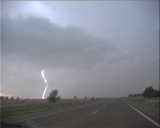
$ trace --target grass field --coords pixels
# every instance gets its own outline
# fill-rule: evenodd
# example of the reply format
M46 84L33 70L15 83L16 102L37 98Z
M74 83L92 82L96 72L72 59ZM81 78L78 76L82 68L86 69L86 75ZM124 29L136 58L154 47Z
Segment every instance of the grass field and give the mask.
M135 102L139 103L150 106L155 107L160 107L160 98L150 98L136 97L130 97L129 99Z
M40 112L43 111L54 110L58 110L62 108L65 108L75 106L99 101L101 99L63 99L55 103L50 103L46 100L36 99L25 99L21 100L1 100L1 116L4 117L19 115L30 113Z

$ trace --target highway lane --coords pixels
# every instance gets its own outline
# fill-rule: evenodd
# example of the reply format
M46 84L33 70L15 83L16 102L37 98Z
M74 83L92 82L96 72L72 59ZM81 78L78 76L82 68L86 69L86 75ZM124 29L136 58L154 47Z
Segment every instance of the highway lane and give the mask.
M114 98L116 99L108 99L101 102L83 107L78 107L77 109L73 109L59 113L54 114L42 117L32 119L23 121L21 122L22 124L26 123L27 124L31 127L44 128L157 128L157 126L153 123L147 119L128 105L119 98Z

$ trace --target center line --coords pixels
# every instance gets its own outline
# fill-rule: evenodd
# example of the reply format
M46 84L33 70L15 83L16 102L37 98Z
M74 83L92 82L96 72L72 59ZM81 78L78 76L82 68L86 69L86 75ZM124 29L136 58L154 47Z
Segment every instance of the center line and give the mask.
M98 113L100 111L95 111L90 114L92 115Z

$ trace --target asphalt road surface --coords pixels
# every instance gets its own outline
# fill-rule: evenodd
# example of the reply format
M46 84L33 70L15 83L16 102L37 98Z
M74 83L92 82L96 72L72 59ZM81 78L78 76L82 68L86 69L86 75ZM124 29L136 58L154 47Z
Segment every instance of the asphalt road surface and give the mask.
M135 109L130 106L120 98L116 98L118 99L107 99L103 101L96 103L88 105L83 105L79 107L75 107L74 109L70 109L65 111L42 116L33 118L32 117L25 120L22 120L17 123L26 124L30 127L35 128L158 128L159 124L158 123L153 121L151 118L147 117Z

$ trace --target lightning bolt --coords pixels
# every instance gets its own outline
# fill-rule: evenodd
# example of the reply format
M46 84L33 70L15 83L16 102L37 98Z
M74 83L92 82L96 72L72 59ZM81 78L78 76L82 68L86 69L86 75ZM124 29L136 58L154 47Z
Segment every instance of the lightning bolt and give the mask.
M43 92L42 99L44 99L45 95L48 85L47 81L44 74L44 70L42 70L41 73L41 75L46 85L46 86Z

